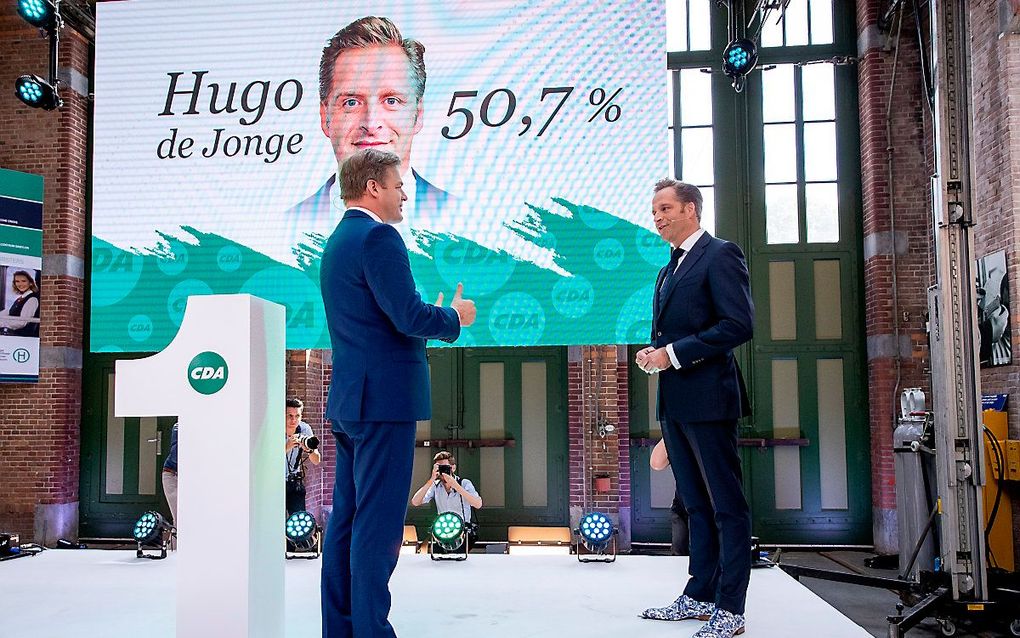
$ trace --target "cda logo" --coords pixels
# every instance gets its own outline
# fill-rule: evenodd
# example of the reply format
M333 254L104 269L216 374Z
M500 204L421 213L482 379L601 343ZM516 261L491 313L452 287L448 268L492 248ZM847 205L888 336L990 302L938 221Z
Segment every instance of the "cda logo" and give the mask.
M210 395L216 393L224 387L228 377L228 367L223 357L213 351L207 351L194 356L188 367L188 379L192 387L201 394Z

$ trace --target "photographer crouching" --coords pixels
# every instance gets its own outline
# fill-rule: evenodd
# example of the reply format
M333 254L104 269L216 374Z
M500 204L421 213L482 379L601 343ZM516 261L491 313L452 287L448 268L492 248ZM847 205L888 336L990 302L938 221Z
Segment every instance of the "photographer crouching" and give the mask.
M306 510L306 499L304 463L308 459L315 465L321 464L321 454L319 450L319 440L309 425L302 420L303 404L299 399L291 398L286 400L286 512L288 517L295 512Z
M477 535L477 525L472 520L472 508L479 509L483 506L482 500L473 484L470 480L459 477L456 473L457 466L454 455L447 451L441 451L434 456L434 462L430 479L416 491L411 500L412 505L417 507L434 500L436 505L437 515L449 512L456 513L462 517L468 532L468 550L473 545Z

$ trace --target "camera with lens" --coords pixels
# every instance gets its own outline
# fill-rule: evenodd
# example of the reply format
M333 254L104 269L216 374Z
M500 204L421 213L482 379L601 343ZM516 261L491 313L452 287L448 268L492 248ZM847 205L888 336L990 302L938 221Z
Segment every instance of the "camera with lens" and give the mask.
M298 444L310 451L315 451L319 446L320 442L317 436L309 434L300 435L295 435L295 439Z
M452 466L448 464L439 464L437 470L439 474L444 474L452 476Z

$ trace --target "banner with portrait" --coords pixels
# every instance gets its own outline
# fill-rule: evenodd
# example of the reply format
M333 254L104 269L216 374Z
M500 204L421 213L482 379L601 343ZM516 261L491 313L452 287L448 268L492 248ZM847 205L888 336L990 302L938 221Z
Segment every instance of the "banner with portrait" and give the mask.
M31 383L39 381L39 344L42 255L43 180L42 176L0 169L0 383Z
M328 348L317 266L324 244L345 211L335 182L338 162L360 148L375 147L399 154L408 198L398 230L406 242L419 292L430 303L442 291L449 300L458 282L479 307L478 321L456 343L463 346L623 343L648 340L652 288L669 249L653 230L650 205L654 181L669 175L664 4L657 0L586 2L404 0L400 1L132 0L97 5L91 341L92 351L157 351L168 343L180 324L187 295L247 292L286 305L288 348Z

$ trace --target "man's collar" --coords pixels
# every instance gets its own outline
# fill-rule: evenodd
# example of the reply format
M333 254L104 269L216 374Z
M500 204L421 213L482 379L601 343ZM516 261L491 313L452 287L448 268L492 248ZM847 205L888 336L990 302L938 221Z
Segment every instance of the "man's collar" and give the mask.
M685 254L690 252L695 245L705 233L705 229L699 227L698 229L682 242L679 246L683 250ZM676 249L676 246L672 247Z
M352 206L347 208L347 210L356 210L362 212L366 214L374 220L379 223L385 223L377 214L366 208L356 206Z

